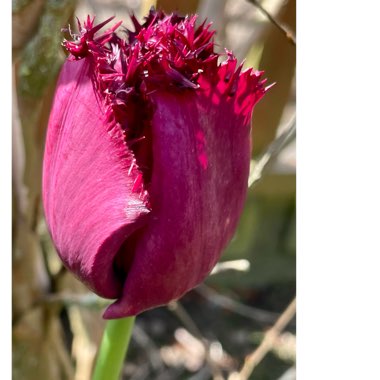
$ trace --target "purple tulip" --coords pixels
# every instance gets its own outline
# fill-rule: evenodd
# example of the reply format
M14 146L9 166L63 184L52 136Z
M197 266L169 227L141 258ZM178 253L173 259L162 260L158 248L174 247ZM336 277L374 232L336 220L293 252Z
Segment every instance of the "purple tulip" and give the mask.
M100 297L117 300L105 311L104 317L109 319L130 316L177 299L200 283L210 272L233 235L246 198L251 147L250 140L250 124L253 107L266 91L261 72L250 69L243 72L232 54L227 52L227 60L219 65L212 38L215 32L209 30L210 25L195 26L197 16L183 17L152 11L141 26L133 16L135 32L125 30L126 39L114 33L120 23L97 37L96 33L110 20L95 27L89 17L83 26L78 22L80 35L73 35L73 42L63 41L70 54L61 71L48 126L43 169L43 200L47 224L57 251L67 268Z

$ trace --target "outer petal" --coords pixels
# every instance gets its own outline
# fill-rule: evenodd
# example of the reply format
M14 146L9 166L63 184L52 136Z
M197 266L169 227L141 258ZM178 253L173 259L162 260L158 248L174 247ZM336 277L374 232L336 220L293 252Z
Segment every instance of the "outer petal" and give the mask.
M144 217L148 212L140 193L133 191L134 183L139 174L132 164L134 159L132 153L128 151L121 130L115 125L107 123L103 105L96 95L90 75L92 62L87 58L80 61L67 61L64 65L59 79L53 108L50 118L46 142L43 173L43 199L47 224L58 252L65 265L71 270L89 287L101 296L112 298L119 298L123 285L123 276L119 276L114 267L114 259L120 248L144 222ZM134 252L124 252L130 256Z
M261 86L259 92L256 87L261 73L233 73L237 61L228 61L225 65L218 67L214 78L200 78L200 90L174 93L158 91L151 97L155 107L152 124L153 138L153 170L150 194L152 205L151 219L138 240L133 264L130 268L124 287L122 297L105 311L104 318L116 318L136 314L147 309L161 305L178 298L202 281L218 260L222 251L233 235L246 197L250 157L250 121L253 105L265 93Z

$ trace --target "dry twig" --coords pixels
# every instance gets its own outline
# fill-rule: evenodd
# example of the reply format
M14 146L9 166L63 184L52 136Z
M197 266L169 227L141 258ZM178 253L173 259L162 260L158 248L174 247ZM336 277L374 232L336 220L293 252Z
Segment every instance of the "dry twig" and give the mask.
M210 354L210 344L208 340L204 337L195 323L184 307L177 301L172 301L168 306L170 311L172 311L188 330L201 342L204 348L206 355L205 359L212 372L214 380L223 380L224 378L220 369L217 364L212 358Z
M287 145L295 139L296 135L296 120L294 116L290 122L290 126L269 145L267 149L257 161L251 161L251 169L248 181L248 187L253 187L261 178L264 171L267 167L278 155Z
M250 263L248 260L244 259L239 259L237 260L233 260L225 261L217 263L209 275L213 275L230 270L245 272L249 271L250 267Z
M200 285L194 290L205 298L210 302L218 306L229 310L237 314L263 324L270 324L275 322L279 315L278 313L267 311L249 306L246 305L219 293L213 289L205 285Z
M247 380L255 368L272 348L282 332L293 318L296 312L296 299L295 297L276 322L265 334L264 338L258 348L253 352L247 356L243 366L240 372L231 374L229 377L229 380Z
M293 33L287 28L279 23L257 0L247 0L256 7L267 17L269 21L281 31L292 45L296 46L296 39Z

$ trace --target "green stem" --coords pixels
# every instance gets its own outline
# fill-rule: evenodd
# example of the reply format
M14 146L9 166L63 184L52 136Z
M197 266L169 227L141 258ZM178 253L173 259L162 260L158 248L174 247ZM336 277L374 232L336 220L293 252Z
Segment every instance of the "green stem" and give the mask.
M110 320L107 322L103 337L99 350L94 372L92 380L119 380L120 374L127 351L135 319L135 317L128 317L120 319Z

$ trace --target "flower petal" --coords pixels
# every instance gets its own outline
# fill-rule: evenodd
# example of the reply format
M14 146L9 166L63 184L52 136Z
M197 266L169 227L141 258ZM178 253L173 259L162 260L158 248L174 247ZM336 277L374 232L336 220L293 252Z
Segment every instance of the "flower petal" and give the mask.
M121 294L124 278L118 274L114 264L114 259L123 243L133 238L132 234L145 223L145 216L149 211L140 192L133 191L135 183L141 175L134 164L134 157L125 144L123 133L117 125L107 121L105 109L94 88L91 75L91 60L87 58L79 61L66 61L60 76L49 124L44 159L43 193L45 213L49 230L59 254L65 265L77 275L92 290L103 297L116 298Z
M104 314L104 318L116 318L137 314L147 309L165 304L180 297L203 280L219 259L221 253L233 235L246 197L250 157L250 122L253 106L266 91L258 84L260 75L249 72L234 76L235 61L233 65L228 64L218 67L213 78L200 78L200 89L177 92L158 91L151 96L155 110L152 123L153 139L153 168L150 194L152 207L151 219L137 241L136 252L125 283L122 297L109 307ZM236 92L231 92L233 79L239 83Z

